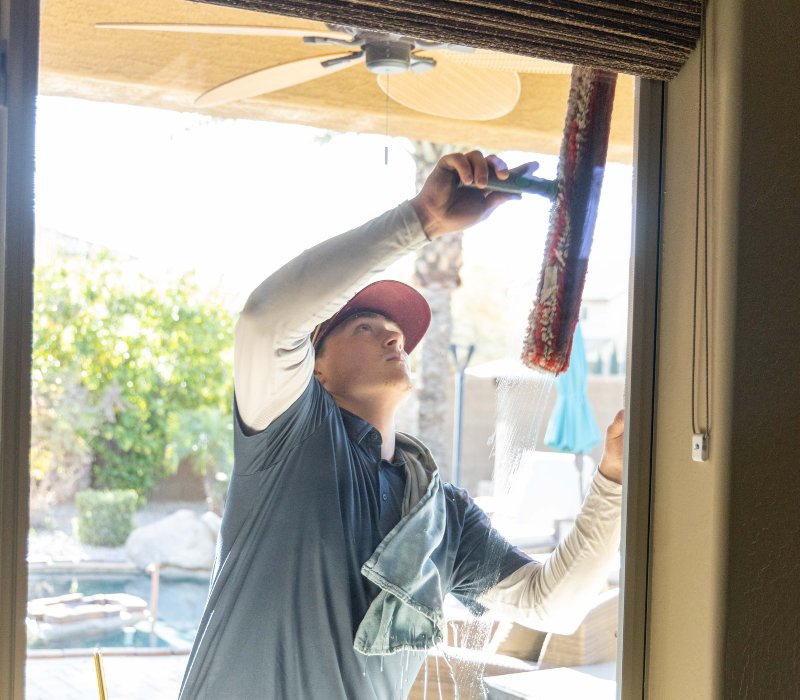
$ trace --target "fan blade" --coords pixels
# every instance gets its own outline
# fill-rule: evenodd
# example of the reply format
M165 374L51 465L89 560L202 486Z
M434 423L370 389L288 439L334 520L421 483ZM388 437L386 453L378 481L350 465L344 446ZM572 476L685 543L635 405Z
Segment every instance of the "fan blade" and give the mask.
M102 22L95 25L99 29L119 29L189 33L206 33L249 36L298 37L312 36L347 41L352 39L352 35L342 32L324 29L279 27L275 26L241 25L191 24L169 23L128 23Z
M410 72L390 76L378 75L378 84L385 93L394 100L414 110L441 117L481 121L498 118L512 111L520 96L520 81L517 73L489 70L438 59L436 67L426 73L416 74Z
M552 61L536 58L480 49L469 51L438 49L425 49L414 53L416 55L433 58L437 60L444 59L462 64L500 71L508 71L547 74L571 74L572 64Z
M195 100L195 105L203 107L215 106L238 100L272 92L328 75L363 62L364 57L351 53L340 53L336 54L327 54L285 63L259 70L233 79L208 90ZM323 65L327 60L346 59L351 56L358 57L328 66Z

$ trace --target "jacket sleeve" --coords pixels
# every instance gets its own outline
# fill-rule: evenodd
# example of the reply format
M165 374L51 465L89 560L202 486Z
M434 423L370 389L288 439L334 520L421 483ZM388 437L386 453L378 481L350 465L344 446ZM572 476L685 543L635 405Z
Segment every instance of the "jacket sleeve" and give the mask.
M423 245L428 240L410 203L404 203L357 228L323 242L303 252L264 281L250 295L236 324L234 344L234 384L239 415L251 430L263 430L299 397L313 376L314 354L309 335L317 324L333 315L348 299L374 276L405 254Z
M478 601L498 617L510 619L533 628L568 635L575 631L604 585L616 559L620 540L622 487L606 478L597 471L573 528L544 563L532 562L524 565L492 587Z

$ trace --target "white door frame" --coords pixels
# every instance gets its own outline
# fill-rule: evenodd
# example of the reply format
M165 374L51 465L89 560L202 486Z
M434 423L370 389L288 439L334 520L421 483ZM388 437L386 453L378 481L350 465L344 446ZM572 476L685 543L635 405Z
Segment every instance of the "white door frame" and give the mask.
M654 422L659 260L661 233L661 209L663 146L663 118L665 106L665 83L641 79L636 82L634 130L634 199L629 308L626 392L625 498L623 504L622 570L621 575L622 601L618 631L617 697L626 700L646 698L647 668L648 608L651 586L650 554L651 550L652 468Z

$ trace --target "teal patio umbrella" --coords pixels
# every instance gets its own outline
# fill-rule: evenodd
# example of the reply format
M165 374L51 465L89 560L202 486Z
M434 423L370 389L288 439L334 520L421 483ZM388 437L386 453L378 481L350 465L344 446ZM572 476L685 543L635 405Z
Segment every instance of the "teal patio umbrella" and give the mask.
M557 399L545 433L545 444L559 452L574 453L576 467L579 473L580 496L583 497L583 455L591 450L601 441L602 437L590 405L587 391L588 373L586 357L580 324L576 324L569 367L566 372L556 378Z

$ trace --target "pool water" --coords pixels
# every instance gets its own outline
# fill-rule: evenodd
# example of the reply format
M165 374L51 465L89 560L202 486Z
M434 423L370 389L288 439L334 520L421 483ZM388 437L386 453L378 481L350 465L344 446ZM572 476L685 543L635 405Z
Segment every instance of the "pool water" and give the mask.
M191 645L204 608L208 591L208 581L203 578L175 578L162 575L160 579L158 607L158 613L154 633L150 634L150 622L139 623L135 628L127 628L117 631L75 636L48 642L40 640L29 641L28 649L116 647L154 647L187 648ZM118 593L125 593L137 596L150 603L151 587L150 575L144 574L49 574L38 572L30 572L28 586L28 600L74 593L88 595Z

